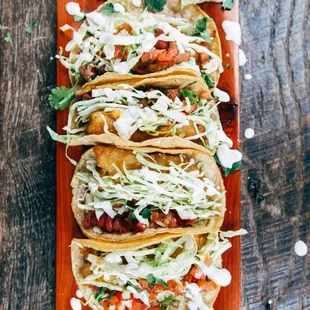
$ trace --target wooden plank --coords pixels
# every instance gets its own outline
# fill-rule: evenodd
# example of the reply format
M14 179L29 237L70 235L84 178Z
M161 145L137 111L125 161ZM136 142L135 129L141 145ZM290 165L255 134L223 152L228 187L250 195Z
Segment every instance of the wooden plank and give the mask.
M65 157L65 149L63 145L57 143L57 242L56 265L56 305L57 309L70 309L70 299L75 296L76 290L76 285L71 272L69 243L73 237L78 237L82 236L73 216L70 205L71 201L71 195L70 182L74 168ZM221 25L222 21L226 19L238 21L238 3L231 12L221 10L220 4L205 4L201 6L208 14L214 18L217 24L221 38L224 63L225 70L220 79L219 87L229 93L234 103L239 104L238 47L233 43L226 40ZM233 247L223 257L225 267L231 271L233 278L232 283L226 288L222 288L216 304L215 309L221 309L228 304L230 305L230 310L240 310L240 242L239 238L232 239ZM240 173L238 172L225 179L225 184L227 192L227 210L223 229L228 230L235 230L240 228ZM70 24L76 27L79 25L73 22L73 17L68 15L65 10L65 4L70 1L62 0L58 0L58 28L64 24ZM226 132L233 141L235 147L239 147L238 139L239 135L239 109L235 118L225 129ZM57 85L69 85L68 77L66 69L58 63L57 66ZM66 125L67 117L67 112L58 112L57 117L57 132L62 134L62 127ZM89 12L98 6L98 1L92 1L80 0L79 2L82 9ZM58 47L65 46L69 39L68 34L58 31ZM83 148L70 148L70 156L76 159L81 155ZM229 69L225 68L226 63L231 64ZM230 55L228 58L226 54Z

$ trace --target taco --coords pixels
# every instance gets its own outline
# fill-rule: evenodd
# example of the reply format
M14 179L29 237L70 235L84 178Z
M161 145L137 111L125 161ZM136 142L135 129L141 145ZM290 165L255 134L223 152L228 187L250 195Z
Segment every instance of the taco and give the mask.
M188 5L182 8L180 0L168 1L162 12L152 13L146 9L144 3L139 7L134 6L130 0L109 1L99 6L97 10L85 15L85 20L77 32L68 24L60 28L64 31L73 30L73 39L65 46L65 51L69 53L69 57L64 57L62 48L57 57L69 71L72 81L78 76L80 84L90 81L107 72L114 72L118 74L134 73L140 75L167 70L172 71L184 68L189 75L193 75L193 69L198 75L202 75L210 87L215 87L222 69L220 41L215 23L196 5Z
M174 238L168 235L155 238L150 238L145 242L138 242L119 244L81 239L73 239L71 245L72 270L78 285L88 305L93 309L124 309L143 310L150 309L154 310L165 309L169 310L178 309L198 309L211 310L221 286L226 286L232 281L229 271L221 267L221 254L231 245L227 239L220 240L216 234L209 235L185 236Z
M222 178L219 170L212 156L196 150L189 150L146 148L122 149L112 146L97 145L83 154L76 168L71 184L73 190L72 207L74 215L84 235L90 238L102 240L118 240L116 241L139 239L163 233L184 234L213 232L219 229L223 221L225 209L225 192Z
M77 145L93 145L101 143L112 144L115 140L120 145L126 147L137 147L152 146L164 148L193 148L214 154L218 148L220 144L227 144L231 147L233 142L227 137L222 128L217 107L218 101L211 96L210 91L201 79L184 75L164 76L160 73L148 75L145 79L135 76L125 75L119 76L113 73L105 75L94 82L87 83L81 91L77 92L76 98L69 108L68 122L65 128L67 135L54 137L59 141L72 146Z

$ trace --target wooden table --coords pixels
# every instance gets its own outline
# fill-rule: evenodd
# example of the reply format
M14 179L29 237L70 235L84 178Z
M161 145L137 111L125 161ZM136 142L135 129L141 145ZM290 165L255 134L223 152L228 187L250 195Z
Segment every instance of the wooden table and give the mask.
M241 123L242 133L247 127L255 128L256 136L249 140L242 138L244 158L244 169L242 175L242 225L250 233L243 238L242 253L243 272L242 301L243 309L310 309L310 257L298 257L294 252L294 242L299 239L310 242L310 101L309 58L310 48L309 0L279 0L269 1L241 1L241 22L243 30L243 46L249 61L241 71ZM55 0L41 0L17 1L1 0L0 5L1 42L0 49L1 155L0 162L1 171L0 216L0 309L54 309L55 299L55 143L50 139L46 130L47 125L55 126L55 114L47 103L48 94L55 84L56 9ZM24 32L30 21L35 20L38 24L31 35ZM8 31L12 34L12 45L2 42ZM253 80L243 78L246 73L252 74Z

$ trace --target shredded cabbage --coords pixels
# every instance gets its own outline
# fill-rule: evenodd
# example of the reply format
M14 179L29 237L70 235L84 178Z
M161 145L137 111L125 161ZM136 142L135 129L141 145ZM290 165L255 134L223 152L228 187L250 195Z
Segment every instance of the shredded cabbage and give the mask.
M114 167L117 172L114 176L100 176L97 170L96 161L91 159L87 160L86 165L87 172L77 172L77 176L80 180L80 195L78 198L78 207L82 209L108 211L103 207L102 202L109 202L112 206L116 204L123 204L125 208L124 212L132 210L133 207L126 204L127 201L137 200L134 213L138 221L144 224L149 224L148 219L142 217L141 214L144 209L148 207L152 210L160 210L166 214L173 209L179 212L190 209L194 215L199 220L205 220L212 216L220 214L223 205L221 199L225 193L218 190L213 182L205 176L204 172L198 170L188 171L188 168L194 164L194 161L177 165L171 161L168 167L158 165L147 159L149 155L136 150L136 158L138 162L142 164L142 169L128 170L123 166L124 173L114 165ZM85 198L86 193L88 193L88 202ZM114 212L118 212L117 208Z

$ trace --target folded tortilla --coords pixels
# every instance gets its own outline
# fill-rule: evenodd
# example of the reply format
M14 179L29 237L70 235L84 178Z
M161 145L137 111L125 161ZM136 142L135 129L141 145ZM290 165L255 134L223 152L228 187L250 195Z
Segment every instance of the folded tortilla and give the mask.
M134 6L130 0L111 0L99 6L97 10L86 15L86 20L67 45L65 50L71 52L68 59L60 53L59 58L63 65L67 67L73 83L75 79L75 74L79 73L82 77L80 84L94 79L107 72L115 72L119 74L125 74L130 72L141 75L153 72L168 71L172 74L183 68L191 76L194 69L199 76L203 72L210 78L215 88L222 68L221 50L220 41L216 25L199 6L193 4L182 7L181 0L168 1L163 11L156 13L145 12L145 5L143 4L139 7ZM126 12L116 12L112 6L116 3L124 7ZM64 26L63 31L73 30L73 28ZM112 18L116 24L111 25ZM127 40L130 31L131 39ZM119 37L125 35L125 39ZM109 9L114 10L112 14ZM196 26L198 21L202 22ZM110 11L106 13L102 11Z
M211 309L220 290L220 285L228 285L231 278L230 273L221 266L221 255L227 248L228 240L219 240L217 234L189 236L175 236L172 240L171 235L167 234L149 238L120 243L98 241L86 239L73 239L71 245L72 270L79 288L89 306L93 309L106 309L113 305L122 309L152 309L161 305L163 309L171 310L178 309L189 309L189 305L204 305L204 309Z
M225 210L225 191L222 176L212 156L196 150L184 149L132 148L121 149L114 146L96 146L83 154L76 168L71 184L73 190L72 207L74 215L82 231L87 237L100 240L111 240L120 241L138 239L165 233L186 235L191 234L214 232L218 230L222 224Z
M212 97L209 89L199 77L188 76L181 73L171 76L162 73L150 74L145 76L129 75L118 75L114 73L108 73L95 81L85 84L82 89L76 93L76 98L69 108L68 124L65 128L70 139L64 140L72 146L81 145L112 144L116 143L123 147L146 147L151 146L163 148L190 148L214 154L221 143L232 144L231 140L227 137L222 128L217 107L217 100ZM178 96L171 99L169 93L177 90ZM141 106L140 102L146 102L145 106ZM57 140L62 141L61 135Z

